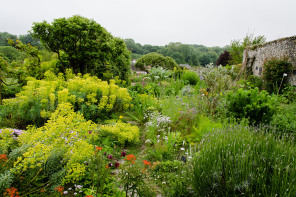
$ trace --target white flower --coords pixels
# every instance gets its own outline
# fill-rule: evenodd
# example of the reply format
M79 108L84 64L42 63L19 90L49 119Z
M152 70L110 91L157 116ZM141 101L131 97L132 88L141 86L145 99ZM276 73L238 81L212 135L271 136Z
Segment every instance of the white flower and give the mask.
M75 195L77 195L76 191L74 194Z
M287 75L287 73L285 73L284 72L283 77L286 77Z
M67 194L68 194L68 191L65 191L62 193Z
M182 147L180 150L184 151L186 149Z
M72 188L68 188L69 191L73 189Z

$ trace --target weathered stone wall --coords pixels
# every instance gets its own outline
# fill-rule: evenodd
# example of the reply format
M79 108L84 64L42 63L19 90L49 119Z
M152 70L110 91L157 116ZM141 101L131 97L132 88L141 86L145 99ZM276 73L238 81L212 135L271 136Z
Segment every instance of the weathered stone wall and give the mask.
M252 70L254 76L261 76L263 69L263 64L265 60L271 58L271 57L275 57L277 58L285 56L289 57L289 61L292 63L293 67L294 68L292 73L288 73L288 79L290 84L295 85L296 85L296 36L291 36L293 37L289 37L280 39L266 43L262 45L256 45L249 48L244 51L244 56L243 60L247 61L246 62L246 66Z

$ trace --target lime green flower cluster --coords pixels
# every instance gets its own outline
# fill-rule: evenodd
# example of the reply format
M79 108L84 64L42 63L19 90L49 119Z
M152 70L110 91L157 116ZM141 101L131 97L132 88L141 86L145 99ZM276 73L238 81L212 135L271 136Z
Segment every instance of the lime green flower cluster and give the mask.
M8 153L8 149L10 148L13 143L14 145L15 140L12 136L13 130L11 129L2 129L0 132L0 154L6 154Z
M50 156L57 150L64 153L62 160L57 162L63 163L67 171L67 176L62 180L66 183L76 181L78 176L84 175L85 168L79 166L91 157L94 151L94 147L89 143L93 140L96 140L97 136L93 131L97 129L97 125L90 121L86 121L81 113L75 113L70 103L63 103L58 105L57 109L51 116L47 123L43 127L37 128L32 127L22 133L19 137L20 145L29 145L27 151L18 158L14 165L14 167L11 171L17 174L21 173L32 168L42 168Z
M111 136L117 140L119 144L123 145L126 143L137 143L139 140L139 128L136 126L132 126L131 124L127 123L118 122L113 125L102 125L100 126L100 130L102 133L102 135L106 135L106 136L110 135Z
M43 80L38 80L29 76L27 85L23 87L22 91L16 95L16 98L12 99L5 99L3 102L7 108L10 114L6 114L7 117L14 116L17 116L19 122L23 121L36 125L37 119L42 119L44 123L55 110L58 104L66 103L70 103L74 106L76 111L81 111L87 119L95 120L101 117L108 116L115 112L123 111L130 107L131 98L126 88L122 88L115 84L116 80L110 80L110 82L103 81L95 76L91 76L88 74L75 76L68 71L65 77L62 73L57 76L48 70L44 75L47 77ZM33 110L36 114L30 115L32 118L28 120L26 116ZM36 122L28 122L33 119Z

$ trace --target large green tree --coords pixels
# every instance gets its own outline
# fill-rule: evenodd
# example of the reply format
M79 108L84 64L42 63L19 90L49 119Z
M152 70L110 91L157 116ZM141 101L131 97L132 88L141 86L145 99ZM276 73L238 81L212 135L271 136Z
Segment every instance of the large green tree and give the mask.
M32 28L34 36L39 39L43 43L45 47L54 52L57 53L59 59L62 64L63 72L67 68L72 68L75 73L93 73L100 77L106 71L120 73L121 78L129 75L121 72L129 72L130 62L130 55L126 47L124 42L119 39L115 38L109 33L99 24L94 21L81 16L76 15L69 18L62 18L56 19L50 24L46 22L34 23ZM116 71L111 69L116 67Z

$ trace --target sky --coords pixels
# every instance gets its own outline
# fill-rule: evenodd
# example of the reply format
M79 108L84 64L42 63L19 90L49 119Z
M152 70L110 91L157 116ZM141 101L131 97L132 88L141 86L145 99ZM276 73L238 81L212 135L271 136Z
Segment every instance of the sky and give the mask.
M180 42L184 44L201 44L209 47L216 46L222 47L230 44L232 40L237 40L242 39L248 34L252 34L255 36L263 35L270 41L277 39L296 35L296 0L189 0L80 0L0 0L0 32L7 32L17 35L27 34L34 22L41 22L45 20L50 23L55 19L63 17L67 18L75 15L79 15L94 20L106 29L114 36L119 37L124 39L131 38L137 43L163 46L172 42Z

